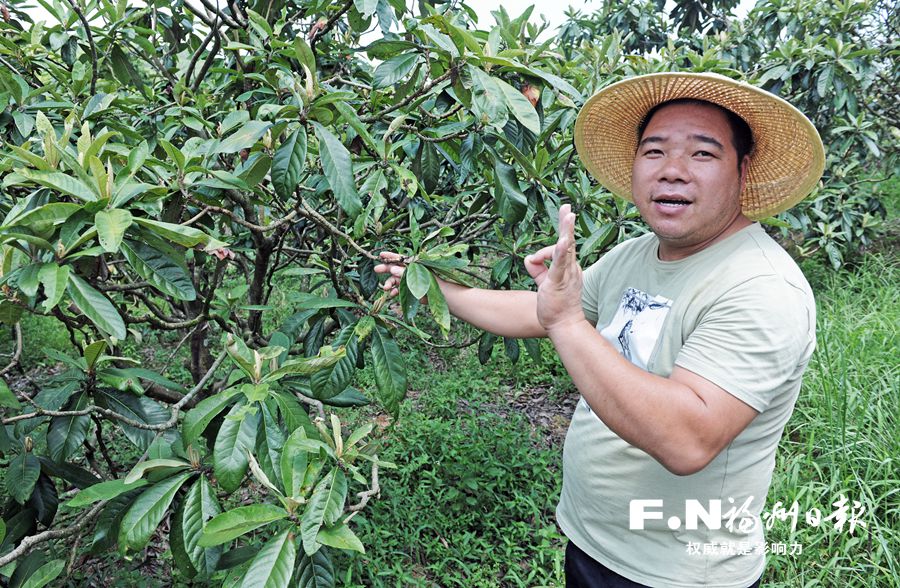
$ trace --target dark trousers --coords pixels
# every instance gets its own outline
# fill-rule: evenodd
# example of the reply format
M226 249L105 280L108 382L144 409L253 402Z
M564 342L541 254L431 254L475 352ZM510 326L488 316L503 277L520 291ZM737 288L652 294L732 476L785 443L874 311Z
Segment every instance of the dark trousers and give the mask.
M565 556L565 566L566 588L650 588L642 584L629 580L607 568L589 556L571 542L569 540ZM752 584L749 588L759 588L761 579Z

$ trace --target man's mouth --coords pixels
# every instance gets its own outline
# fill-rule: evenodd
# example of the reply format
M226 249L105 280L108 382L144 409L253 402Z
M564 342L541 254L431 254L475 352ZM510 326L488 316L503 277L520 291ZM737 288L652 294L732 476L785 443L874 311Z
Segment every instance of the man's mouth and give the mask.
M660 204L664 206L670 206L674 207L683 206L687 206L692 202L686 198L679 196L658 196L652 199L656 204Z

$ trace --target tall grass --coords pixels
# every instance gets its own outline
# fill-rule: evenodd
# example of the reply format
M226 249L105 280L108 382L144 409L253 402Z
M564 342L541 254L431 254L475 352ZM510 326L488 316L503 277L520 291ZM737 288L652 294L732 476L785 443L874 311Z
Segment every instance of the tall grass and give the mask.
M770 556L766 578L768 586L850 586L883 587L900 586L900 379L897 342L900 308L897 303L898 259L871 255L856 272L830 276L818 290L818 345L805 378L803 390L779 449L775 474L766 507L780 501L789 506L796 500L800 510L796 531L792 533L790 521L775 521L767 540L802 545L803 554ZM817 507L825 518L833 513L841 495L846 496L852 514L854 500L865 509L859 518L866 526L849 533L849 520L839 532L831 520L814 527L806 524L805 512Z

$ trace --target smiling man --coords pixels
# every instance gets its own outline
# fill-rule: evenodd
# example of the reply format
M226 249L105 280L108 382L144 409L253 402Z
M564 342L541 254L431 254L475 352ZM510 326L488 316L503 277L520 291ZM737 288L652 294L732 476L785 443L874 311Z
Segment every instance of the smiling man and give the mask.
M556 515L570 542L566 554L566 586L757 587L764 568L763 535L759 520L773 472L775 450L799 392L801 378L815 345L815 305L807 282L790 257L753 221L787 209L808 194L823 172L823 147L814 126L787 102L751 86L711 74L667 73L633 77L605 88L586 102L576 123L575 143L584 165L608 190L635 203L652 232L617 246L583 273L577 263L573 215L568 204L560 207L558 242L527 257L524 264L538 286L537 292L481 290L440 282L452 313L485 330L509 337L549 337L581 395L565 442L562 495ZM384 289L394 291L404 271L397 255L386 253L376 271L390 274Z

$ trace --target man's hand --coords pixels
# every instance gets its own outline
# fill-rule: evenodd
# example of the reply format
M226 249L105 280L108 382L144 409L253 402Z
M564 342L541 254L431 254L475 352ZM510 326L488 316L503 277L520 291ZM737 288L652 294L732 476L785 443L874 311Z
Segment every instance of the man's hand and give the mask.
M375 273L383 273L390 274L382 286L382 289L392 297L396 296L399 292L398 288L406 267L402 256L393 252L382 252L378 255L384 263L374 266Z
M574 231L576 215L572 212L569 204L560 206L558 228L559 236L556 245L546 247L525 258L525 267L538 286L537 305L537 317L540 324L548 333L585 320L581 304L582 282L582 271L577 262ZM549 259L552 263L549 269L544 265Z

